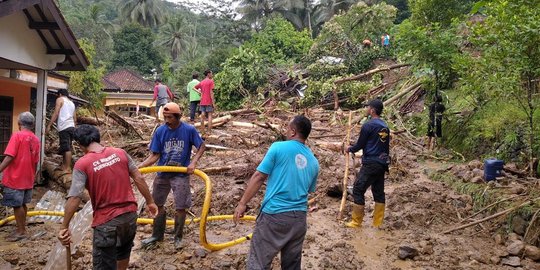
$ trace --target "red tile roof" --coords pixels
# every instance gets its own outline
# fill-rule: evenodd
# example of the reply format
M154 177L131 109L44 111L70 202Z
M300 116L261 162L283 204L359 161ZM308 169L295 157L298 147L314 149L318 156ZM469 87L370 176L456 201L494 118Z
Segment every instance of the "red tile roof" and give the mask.
M104 91L109 92L116 92L120 91L125 92L144 92L153 93L154 84L150 81L144 79L141 75L134 71L127 69L119 69L108 74L104 76L102 81L104 85Z

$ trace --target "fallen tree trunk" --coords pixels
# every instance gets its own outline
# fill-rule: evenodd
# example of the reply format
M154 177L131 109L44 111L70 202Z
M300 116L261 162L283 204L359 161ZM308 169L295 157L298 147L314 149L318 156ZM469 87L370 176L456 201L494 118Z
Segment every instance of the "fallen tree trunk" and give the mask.
M252 128L261 127L266 128L277 129L281 127L279 125L271 124L267 124L269 123L264 124L250 123L246 122L232 121L232 125L235 126L239 127Z
M350 81L362 79L363 78L383 71L387 71L398 68L399 68L411 65L406 63L400 63L402 64L397 64L386 67L379 67L375 69L353 76L337 80L334 83L337 85Z
M97 126L99 125L98 121L94 118L79 116L77 118L77 124L79 125L83 124L87 124Z
M347 196L347 192L346 190L349 172L349 152L347 152L345 158L346 159L344 175L343 180L343 187L342 198L338 214L338 220L340 220L343 218L343 214L345 206ZM346 143L350 141L351 124L352 118L352 111L349 112L348 120L347 131L345 139Z
M232 169L232 166L223 166L219 167L211 167L199 169L202 171L207 174L216 174L222 172L227 171Z
M315 144L320 147L325 149L337 152L341 152L343 144L340 142L331 142L319 141L315 141Z
M212 119L212 126L214 127L221 126L225 124L231 120L232 119L232 115L230 114L226 115L225 116ZM202 123L198 122L193 125L196 127L200 127Z
M406 94L416 89L422 85L422 82L417 82L412 85L406 88L394 96L387 100L383 103L385 107L396 101Z
M143 139L143 138L141 134L129 123L122 117L113 111L105 111L105 114L112 119L117 123L124 127L126 130L130 131L130 130L135 132L142 141Z
M225 112L233 116L239 115L243 114L254 113L257 111L253 109L240 109L238 110L231 111Z
M537 201L540 200L540 197L533 199L523 203L517 206L510 208L487 217L458 227L452 229L446 230L448 231L443 232L443 234L447 234L451 232L473 226L500 216L507 214L511 212L527 205L532 204Z

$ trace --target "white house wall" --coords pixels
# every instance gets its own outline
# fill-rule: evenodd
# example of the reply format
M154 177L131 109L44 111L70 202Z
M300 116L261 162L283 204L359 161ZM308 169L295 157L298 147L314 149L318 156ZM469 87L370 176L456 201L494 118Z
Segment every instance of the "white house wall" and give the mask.
M59 62L63 62L65 58L65 55L47 55L45 45L35 30L29 29L27 20L22 12L15 12L13 14L0 18L0 57L16 62L39 68L45 70L53 70Z

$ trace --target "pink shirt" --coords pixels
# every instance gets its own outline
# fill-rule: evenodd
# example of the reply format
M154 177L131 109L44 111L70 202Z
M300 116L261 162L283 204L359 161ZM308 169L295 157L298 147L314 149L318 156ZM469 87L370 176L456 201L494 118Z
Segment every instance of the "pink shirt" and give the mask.
M8 144L4 154L14 158L4 171L2 182L4 186L13 189L23 190L26 189L32 189L35 181L36 166L39 160L40 150L40 143L38 138L34 134L34 133L28 130L23 130L13 134Z
M201 90L201 98L200 105L206 106L211 105L213 105L212 94L212 92L214 88L214 81L211 79L205 78L205 79L195 86L195 88Z

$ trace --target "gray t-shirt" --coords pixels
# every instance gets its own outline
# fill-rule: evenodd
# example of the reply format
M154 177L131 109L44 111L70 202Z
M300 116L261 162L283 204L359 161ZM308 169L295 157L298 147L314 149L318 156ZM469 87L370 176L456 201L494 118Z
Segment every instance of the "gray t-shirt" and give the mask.
M67 197L81 197L85 189L86 182L88 177L87 176L84 172L80 171L81 170L74 169L72 175L72 181L70 189L68 194ZM124 151L126 150L123 150L125 153L128 159L128 167L130 172L134 170L137 170L137 167L131 156Z

